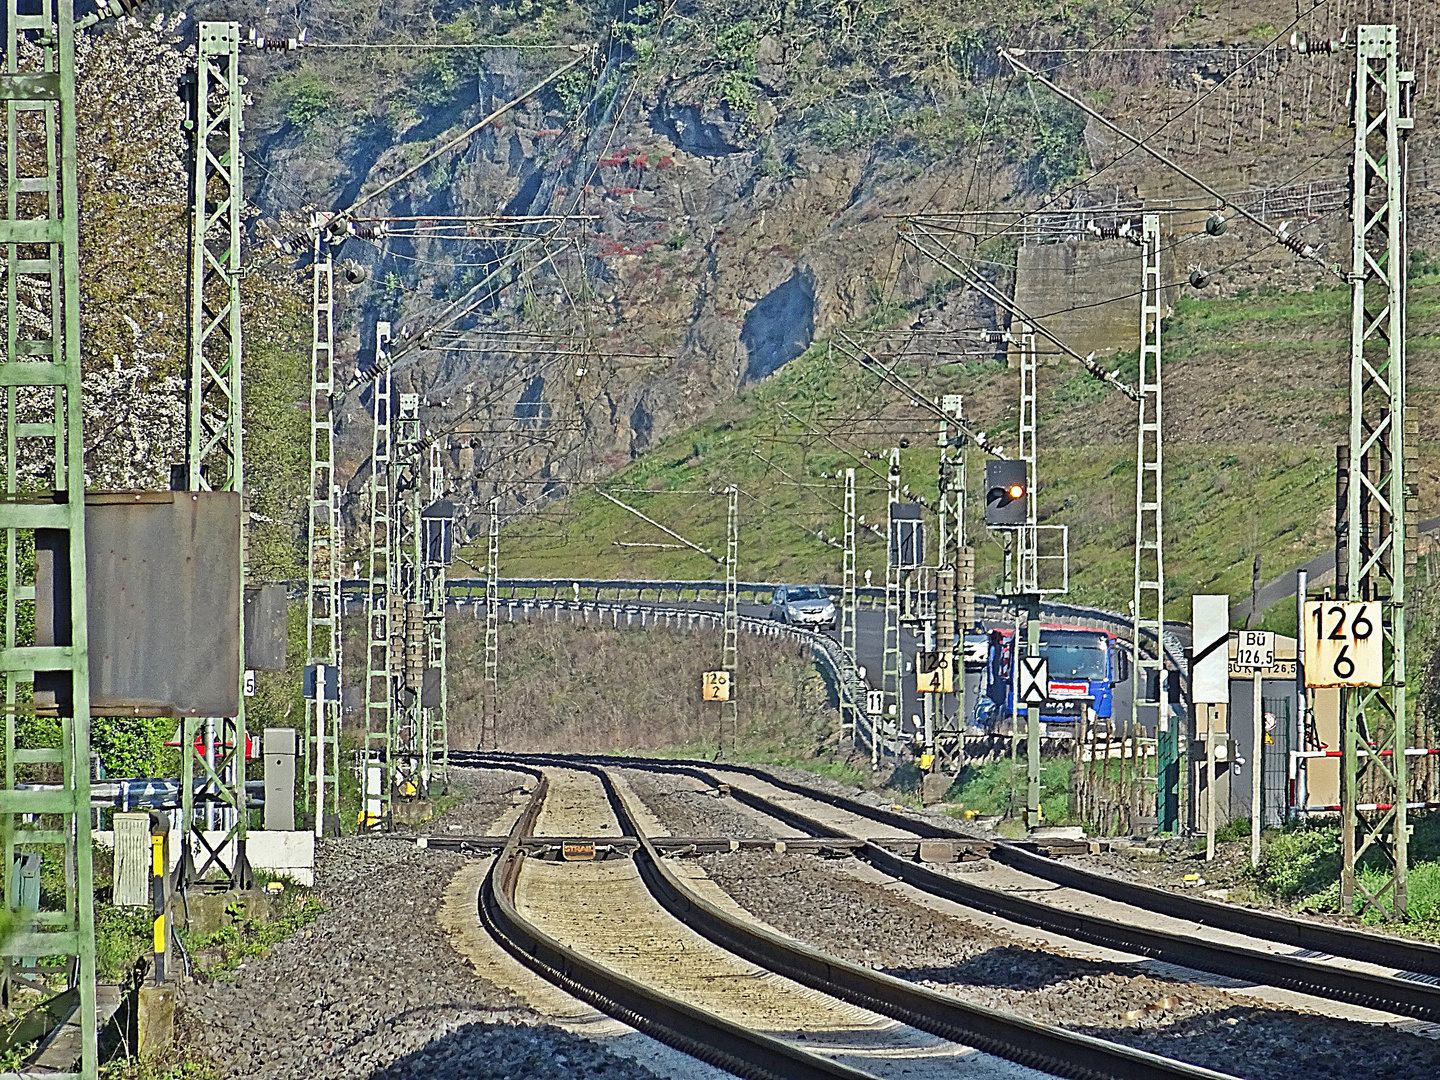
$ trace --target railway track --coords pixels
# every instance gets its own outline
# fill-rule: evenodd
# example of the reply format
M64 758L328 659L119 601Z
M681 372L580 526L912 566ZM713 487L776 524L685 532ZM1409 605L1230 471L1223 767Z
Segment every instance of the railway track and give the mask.
M1374 1009L1433 1023L1440 1020L1440 949L1430 945L1236 908L1094 874L998 841L988 856L1011 877L1010 888L988 886L938 872L869 841L876 824L919 837L974 843L972 835L909 815L794 783L755 767L629 758L558 757L543 760L687 774L713 786L725 785L736 801L812 837L840 842L873 867L924 892L1018 923L1095 945L1211 973ZM1057 904L1024 894L1027 879L1032 884L1050 883ZM768 795L745 787L738 776L776 790ZM1197 935L1198 927L1209 928L1210 936ZM501 755L490 761L516 760Z
M554 983L631 1026L736 1075L761 1078L862 1077L874 1074L798 1047L756 1027L812 1027L803 1039L859 1049L858 1062L870 1051L872 1065L908 1056L906 1072L917 1076L915 1029L955 1045L945 1050L961 1066L967 1046L1058 1076L1222 1080L1225 1074L978 1006L808 948L709 902L666 865L638 825L632 799L602 765L573 761L492 759L491 764L536 776L535 790L486 878L480 897L480 918L507 950ZM594 817L595 799L581 796L586 783L601 791L617 834L635 838L631 860L546 864L528 854L540 832L562 837L609 832ZM685 927L705 941L702 950L676 936ZM661 910L682 929L655 921ZM875 1026L877 1015L906 1025ZM707 975L692 975L697 962ZM642 898L655 910L645 915Z

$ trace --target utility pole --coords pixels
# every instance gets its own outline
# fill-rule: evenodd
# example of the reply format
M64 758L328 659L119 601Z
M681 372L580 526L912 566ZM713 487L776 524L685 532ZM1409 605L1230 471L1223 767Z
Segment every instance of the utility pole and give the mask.
M312 270L312 373L310 403L310 469L306 645L307 665L327 665L340 672L340 600L338 502L334 468L334 435L331 399L334 389L333 258L322 229L315 230ZM306 699L305 772L305 800L313 814L315 836L324 836L327 787L334 814L339 815L339 734L342 690L334 700Z
M1163 657L1164 616L1162 398L1160 216L1146 213L1141 221L1142 277L1139 354L1134 567L1132 610L1132 684L1131 735L1136 738L1141 725L1153 712L1157 743L1157 829L1164 833L1178 830L1179 798L1179 736L1170 714ZM1153 658L1142 652L1141 641L1148 635L1155 644Z
M1348 914L1363 909L1390 893L1395 915L1403 918L1407 907L1408 803L1406 704L1405 573L1415 562L1406 529L1414 508L1413 462L1406 457L1404 318L1406 269L1405 200L1406 138L1414 125L1407 106L1414 73L1400 70L1395 25L1361 25L1356 38L1356 76L1353 88L1352 321L1346 549L1346 599L1377 602L1387 650L1380 686L1341 688L1342 748L1341 792L1342 824L1341 908ZM1384 852L1389 865L1384 884L1372 893L1356 875L1357 866L1372 845ZM1358 798L1361 781L1367 785L1366 803Z
M392 536L394 528L391 427L392 385L387 359L392 326L387 322L376 323L376 364L386 363L383 373L372 384L372 448L369 493L369 575L366 593L367 644L366 655L366 718L363 769L363 799L362 825L366 828L381 828L389 821L390 797L392 683L394 631L393 604L398 594Z
M856 645L856 497L854 468L847 468L845 476L844 519L844 548L842 574L841 620L841 646L853 665L858 665ZM858 738L858 716L860 704L852 700L843 704L842 721L842 738L847 725L853 746Z
M884 705L880 719L872 723L872 770L878 770L882 743L885 736L885 723L893 714L898 729L903 709L903 695L900 680L901 656L900 629L900 570L898 566L896 507L900 501L900 453L898 448L891 448L889 462L885 617L882 685Z
M732 750L738 750L738 597L737 578L739 522L738 517L738 486L733 484L727 487L727 519L726 576L722 657L722 667L729 675L730 695L723 704L723 713L730 726L732 735Z
M90 795L90 720L80 326L79 225L75 98L74 10L72 4L42 5L37 13L20 14L18 0L7 0L5 35L6 207L0 223L0 247L5 261L8 323L0 400L6 414L5 498L0 500L0 523L5 545L4 632L0 657L6 705L4 779L0 808L6 897L16 898L16 836L53 842L64 849L63 896L42 896L34 927L8 943L10 955L69 957L80 1029L77 1077L93 1080L97 1074L96 959ZM55 559L56 584L69 588L68 640L41 647L19 624L19 603L34 600L34 585L21 585L33 564L21 551L21 534L43 529L63 533L69 559ZM14 718L34 697L22 684L33 684L38 672L68 681L73 709L59 721L59 739L54 746L19 748ZM28 762L45 763L62 777L58 791L20 790L16 770L22 755ZM21 321L21 280L49 296L49 319ZM21 450L51 464L43 490L19 494L32 478L21 476ZM54 816L47 830L20 833L18 826L38 813ZM43 422L18 423L22 402L44 409Z
M499 498L492 498L490 502L490 514L487 553L485 651L485 678L486 684L485 705L480 744L482 748L486 746L486 725L488 724L488 744L491 749L498 749L498 720L499 708L498 685L498 582Z
M190 241L189 346L188 489L244 492L241 359L242 355L240 293L243 187L241 143L243 96L239 71L239 24L201 21L198 25L197 69L193 103ZM204 719L204 767L208 825L218 800L227 835L220 845L203 844L212 851L206 865L219 865L231 888L249 888L252 879L245 852L248 816L245 782L247 739L243 685L236 717ZM193 785L197 720L188 717L181 725L183 827L179 871L181 885L195 882L193 833L201 828L194 818ZM234 864L227 869L213 851L224 850L234 837ZM246 532L243 505L240 542L242 581L246 572ZM243 643L243 613L238 630Z

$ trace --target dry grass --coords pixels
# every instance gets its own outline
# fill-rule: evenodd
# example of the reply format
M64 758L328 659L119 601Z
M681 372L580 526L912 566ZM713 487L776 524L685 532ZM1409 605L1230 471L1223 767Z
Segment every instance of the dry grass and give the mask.
M718 631L603 629L537 620L533 622L500 623L498 747L505 750L609 752L614 751L678 752L710 755L720 746L720 705L700 702L701 672L720 666L721 637ZM739 753L747 758L770 761L815 759L838 747L838 714L827 703L827 691L806 650L741 635L739 653ZM450 727L452 747L475 747L479 736L484 678L484 623L456 616L450 621ZM731 732L724 732L724 752L733 753Z

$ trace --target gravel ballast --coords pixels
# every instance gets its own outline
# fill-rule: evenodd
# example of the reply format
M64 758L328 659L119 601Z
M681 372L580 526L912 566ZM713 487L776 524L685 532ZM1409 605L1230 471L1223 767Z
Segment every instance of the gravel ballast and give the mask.
M381 1080L507 1080L605 1077L614 1080L653 1080L655 1073L590 1041L544 1023L515 996L477 977L436 922L448 881L465 860L462 855L416 848L413 842L393 837L363 837L323 841L317 852L317 893L327 912L262 958L246 961L230 979L182 987L176 1018L181 1043L215 1063L222 1076L307 1080L371 1077ZM483 832L511 803L510 793L521 781L513 774L466 770L460 779L469 796L429 829L434 832L456 823L466 831Z
M743 907L779 930L828 953L995 1008L1255 1080L1382 1080L1405 1075L1429 1075L1440 1067L1440 1041L1352 1021L1250 1004L1251 1000L1208 986L1153 977L1125 964L1096 961L1020 944L1001 932L925 908L871 882L861 881L821 856L737 853L701 857L705 872ZM688 784L656 775L649 783L630 781L667 828L691 835L740 835L735 816L749 817L749 829L765 835L767 824L732 803L686 792ZM707 828L703 816L708 804L717 807Z

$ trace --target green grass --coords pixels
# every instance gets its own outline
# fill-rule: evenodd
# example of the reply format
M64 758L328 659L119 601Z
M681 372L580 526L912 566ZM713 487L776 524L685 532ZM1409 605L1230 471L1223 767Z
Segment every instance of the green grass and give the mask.
M955 803L943 812L960 817L966 811L973 811L984 816L1010 816L1012 804L1023 804L1026 796L1027 770L1025 763L1000 760L977 766L965 766L946 794L947 801ZM1041 759L1041 811L1045 822L1054 825L1072 824L1069 806L1072 761L1068 759Z
M270 949L319 917L326 908L306 891L289 884L280 895L272 900L268 919L245 919L237 907L231 910L231 923L209 934L184 936L184 942L200 975L211 979L234 972L246 959L267 955Z
M139 1057L122 1059L101 1067L99 1074L101 1080L217 1080L219 1073L213 1066L206 1062L186 1058L183 1054L177 1052L174 1058Z
M1337 824L1306 824L1266 833L1262 840L1261 864L1253 874L1259 891L1280 903L1308 910L1331 912L1339 911L1340 835ZM1430 815L1415 821L1407 883L1407 918L1403 932L1432 940L1440 940L1440 816ZM1371 893L1382 888L1388 876L1373 858L1365 860L1357 877ZM1367 908L1359 916L1366 925L1387 926L1393 906L1387 895L1377 907Z
M1177 606L1192 592L1249 593L1252 559L1260 554L1264 579L1305 561L1334 542L1325 518L1333 504L1334 445L1344 434L1348 290L1320 290L1208 300L1181 298L1167 323L1166 598ZM869 523L884 522L887 449L909 431L899 457L911 494L936 499L935 421L822 341L772 376L718 407L712 417L657 444L608 480L608 491L699 545L723 554L727 484L741 487L740 575L742 579L839 582L844 469L857 469L857 509ZM1070 526L1070 599L1123 610L1132 590L1135 477L1132 406L1076 369L1047 366L1041 370L1039 515L1043 523ZM588 488L507 527L501 541L507 575L714 579L721 571L714 559L693 550L616 546L615 542L664 543L671 539ZM1015 374L996 363L971 363L900 372L927 396L960 392L972 423L1006 446L1015 445ZM1424 414L1440 353L1423 345L1440 319L1440 280L1426 277L1411 287L1412 395ZM983 466L978 453L971 456L969 532L977 544L977 588L987 592L1000 584L1000 548L981 527L978 493ZM862 528L858 535L858 569L884 579L884 540ZM893 306L875 315L855 332L907 322L911 314ZM1133 376L1134 354L1106 361ZM1437 448L1421 445L1423 470Z

